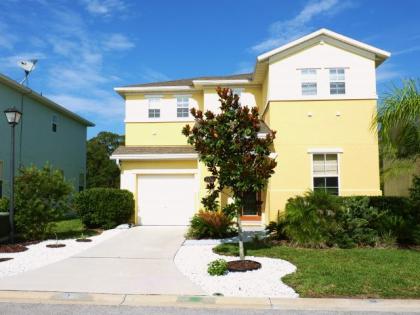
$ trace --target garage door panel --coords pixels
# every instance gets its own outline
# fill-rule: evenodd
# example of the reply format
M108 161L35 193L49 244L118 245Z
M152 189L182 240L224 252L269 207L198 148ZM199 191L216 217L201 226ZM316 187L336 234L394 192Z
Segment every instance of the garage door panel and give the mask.
M196 184L193 174L170 174L166 175L140 175L138 182L138 212L140 225L188 225L191 218L195 211L195 202Z

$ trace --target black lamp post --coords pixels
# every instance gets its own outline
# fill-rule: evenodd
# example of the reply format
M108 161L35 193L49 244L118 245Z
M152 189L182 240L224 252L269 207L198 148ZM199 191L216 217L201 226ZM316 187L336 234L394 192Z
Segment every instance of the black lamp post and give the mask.
M11 127L11 143L10 176L10 183L11 187L9 215L10 233L10 240L13 244L15 240L14 221L14 186L15 164L15 127L20 121L22 113L14 107L13 108L9 108L4 111L7 120Z

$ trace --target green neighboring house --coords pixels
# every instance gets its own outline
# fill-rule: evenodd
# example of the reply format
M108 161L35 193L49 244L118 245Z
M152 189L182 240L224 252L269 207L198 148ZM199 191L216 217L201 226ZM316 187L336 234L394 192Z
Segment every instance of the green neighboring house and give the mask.
M21 121L16 127L16 168L33 165L40 167L44 166L47 162L54 167L62 170L66 179L72 182L76 190L81 190L85 187L86 161L86 147L87 127L95 126L94 124L30 89L5 76L0 73L0 197L10 195L10 171L11 129L3 112L8 108L14 106L23 113Z

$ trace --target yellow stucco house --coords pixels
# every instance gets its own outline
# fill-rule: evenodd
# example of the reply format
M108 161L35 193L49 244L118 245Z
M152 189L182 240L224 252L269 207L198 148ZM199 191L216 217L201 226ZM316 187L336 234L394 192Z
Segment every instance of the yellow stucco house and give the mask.
M390 53L325 29L320 30L258 56L253 73L226 76L206 77L125 86L114 89L125 99L126 146L118 148L112 156L121 167L121 187L134 193L136 200L135 223L147 225L186 225L193 214L201 208L200 200L206 194L204 177L208 175L206 169L198 160L198 156L180 132L186 123L194 123L189 111L193 107L217 112L219 104L215 88L219 86L232 88L240 96L242 105L258 106L263 121L261 133L267 126L277 132L273 150L278 164L266 190L258 194L250 193L243 214L244 220L253 225L263 225L276 218L278 211L284 209L287 199L311 189L327 190L337 195L380 195L379 163L377 134L369 128L377 105L375 69L389 57Z

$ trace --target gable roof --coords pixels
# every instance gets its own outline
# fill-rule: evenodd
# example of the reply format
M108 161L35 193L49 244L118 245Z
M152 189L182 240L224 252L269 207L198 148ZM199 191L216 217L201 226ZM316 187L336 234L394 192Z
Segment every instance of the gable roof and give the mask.
M95 124L72 112L64 107L45 97L31 89L27 87L20 84L14 80L0 73L0 82L9 87L23 94L28 97L29 97L50 108L88 127L92 127L96 125Z
M254 72L236 75L198 77L186 79L130 85L116 88L115 89L121 96L126 93L135 92L174 91L187 91L192 90L203 85L248 84L260 84L268 67L268 62L270 58L278 54L285 53L298 50L302 47L327 40L342 47L363 55L367 54L371 58L373 53L376 67L386 60L391 54L388 52L345 36L324 28L323 28L258 56L256 60Z
M287 50L293 47L295 47L317 37L322 36L322 35L344 43L349 45L375 54L375 58L377 62L377 66L388 58L391 54L388 52L345 36L332 31L325 28L323 28L314 32L281 46L277 48L262 54L257 57L257 63L262 62L279 53Z

